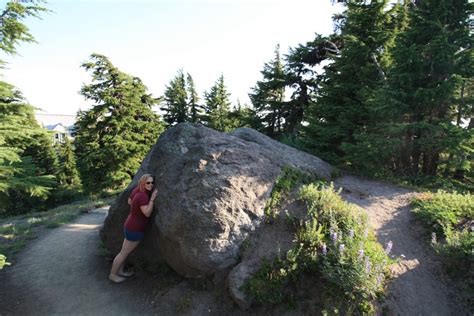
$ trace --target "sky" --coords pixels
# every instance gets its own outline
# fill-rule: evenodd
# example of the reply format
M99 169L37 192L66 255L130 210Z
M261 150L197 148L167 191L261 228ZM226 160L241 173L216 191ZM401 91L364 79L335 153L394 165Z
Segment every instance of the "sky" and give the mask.
M222 73L233 105L239 100L242 104L250 104L248 94L257 81L262 79L260 73L265 63L273 59L276 45L280 44L280 54L286 54L289 48L313 40L315 33L326 35L333 31L332 14L342 11L341 4L331 4L330 0L79 0L50 0L44 5L53 12L42 15L41 19L29 18L24 21L38 43L24 43L19 46L17 56L0 55L0 59L7 61L7 69L2 71L2 79L14 85L19 89L30 104L49 114L75 114L79 110L88 110L93 104L78 93L83 85L90 83L92 75L79 66L93 53L104 54L121 71L140 78L154 97L163 95L166 86L180 69L192 76L200 97L213 86Z

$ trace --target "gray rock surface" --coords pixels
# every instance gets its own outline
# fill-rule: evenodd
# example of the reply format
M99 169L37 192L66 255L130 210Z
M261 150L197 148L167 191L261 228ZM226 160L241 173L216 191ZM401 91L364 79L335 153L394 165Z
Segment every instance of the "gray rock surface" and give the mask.
M122 225L129 211L127 199L130 192L142 174L149 173L155 176L155 183L159 192L151 222L146 232L146 238L134 255L156 262L162 258L181 275L188 277L207 277L237 264L239 248L246 237L262 223L265 203L283 166L292 166L328 179L331 173L331 166L315 157L279 143L256 131L246 128L237 129L231 134L223 133L195 124L181 123L162 134L145 159L129 187L122 193L111 207L101 233L102 239L109 250L116 251L120 248L123 236Z

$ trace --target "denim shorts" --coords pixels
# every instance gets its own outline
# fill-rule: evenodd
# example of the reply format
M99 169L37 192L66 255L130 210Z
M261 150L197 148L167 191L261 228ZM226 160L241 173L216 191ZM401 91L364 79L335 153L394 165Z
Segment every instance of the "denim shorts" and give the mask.
M125 227L124 230L125 239L129 241L141 241L144 237L144 232L134 232L128 231Z

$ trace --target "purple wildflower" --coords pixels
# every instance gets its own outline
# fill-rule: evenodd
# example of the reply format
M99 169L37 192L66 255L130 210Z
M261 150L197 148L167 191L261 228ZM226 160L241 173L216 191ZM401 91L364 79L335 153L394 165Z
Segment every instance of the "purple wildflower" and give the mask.
M437 242L437 237L435 232L432 232L431 237L431 242L432 244L436 244Z
M368 236L368 231L367 227L364 231L363 237L364 237L365 240Z
M359 260L363 260L362 259L364 256L364 249L362 248L360 248L358 252L358 256Z
M325 243L323 243L322 248L322 253L325 257L327 254L327 248Z
M340 244L339 247L339 251L340 255L343 255L345 247L345 245L344 244Z
M393 243L392 241L389 241L387 244L385 251L387 255L388 254L390 253L392 249Z
M333 243L337 243L338 237L338 236L337 232L333 232L331 235L331 240L332 238Z
M379 287L383 279L383 275L384 277L383 273L379 273L378 277L377 278L377 282L376 287Z
M370 259L367 255L365 258L365 269L367 274L370 274L371 268L371 264Z

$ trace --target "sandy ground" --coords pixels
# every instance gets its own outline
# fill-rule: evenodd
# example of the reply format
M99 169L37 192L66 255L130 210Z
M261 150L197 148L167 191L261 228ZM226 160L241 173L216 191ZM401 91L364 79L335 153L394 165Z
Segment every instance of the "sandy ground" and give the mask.
M152 315L153 311L146 301L146 296L140 288L139 278L133 278L125 284L115 284L109 281L107 277L111 264L106 260L100 247L99 230L106 214L106 209L99 209L94 212L83 215L74 222L46 232L32 242L18 255L14 259L13 266L0 271L0 315Z
M0 315L171 315L175 314L194 315L244 315L250 313L241 311L229 299L224 289L210 288L198 281L185 280L171 273L151 277L143 272L120 284L111 283L107 277L111 265L102 252L99 239L99 229L105 217L106 209L100 209L82 216L75 222L47 232L31 243L16 257L13 266L0 271ZM389 292L384 304L384 311L390 315L474 315L458 303L458 297L444 274L440 263L429 244L429 236L423 232L410 213L409 202L415 192L381 182L349 176L344 176L335 181L335 186L343 188L342 195L345 200L360 206L367 212L380 242L384 245L391 240L393 244L392 257L400 259L392 267L394 277L388 288ZM253 309L250 315L282 313L271 309Z

